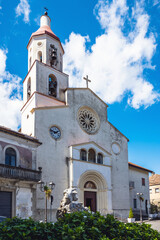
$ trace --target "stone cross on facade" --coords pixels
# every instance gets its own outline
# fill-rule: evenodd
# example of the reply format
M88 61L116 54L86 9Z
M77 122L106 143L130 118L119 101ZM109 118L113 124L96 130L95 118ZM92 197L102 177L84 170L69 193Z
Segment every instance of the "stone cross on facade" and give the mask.
M86 81L86 86L88 89L88 82L90 82L92 81L88 79L88 75L85 75L87 76L82 78Z

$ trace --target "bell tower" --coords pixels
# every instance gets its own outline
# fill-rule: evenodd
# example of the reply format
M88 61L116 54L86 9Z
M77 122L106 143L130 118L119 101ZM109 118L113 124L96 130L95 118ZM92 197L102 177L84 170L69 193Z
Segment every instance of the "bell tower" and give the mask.
M40 28L36 32L32 33L27 46L28 54L28 72L23 82L23 98L22 119L22 132L26 133L30 135L34 136L33 129L34 127L32 122L32 130L26 125L31 121L30 114L34 111L32 110L41 107L51 107L57 105L57 103L61 104L62 101L65 105L65 95L64 91L68 86L68 76L63 71L63 60L64 50L61 43L59 38L55 35L51 29L51 20L46 11L41 17L40 22ZM28 119L30 118L30 120L25 120Z

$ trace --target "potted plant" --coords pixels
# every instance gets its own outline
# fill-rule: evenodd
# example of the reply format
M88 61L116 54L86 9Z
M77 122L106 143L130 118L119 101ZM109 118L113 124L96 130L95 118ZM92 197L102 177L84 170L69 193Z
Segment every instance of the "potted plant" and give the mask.
M132 223L136 221L135 220L133 213L132 208L130 208L128 220L128 223Z

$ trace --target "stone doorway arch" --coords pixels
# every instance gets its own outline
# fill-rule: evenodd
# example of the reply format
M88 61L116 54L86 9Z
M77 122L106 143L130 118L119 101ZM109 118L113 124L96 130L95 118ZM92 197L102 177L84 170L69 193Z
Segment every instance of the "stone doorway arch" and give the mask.
M97 171L88 170L81 175L78 184L78 189L79 201L84 203L85 191L87 190L89 193L89 191L97 193L96 194L96 210L104 213L105 215L108 211L108 195L107 191L108 187L107 188L107 183L103 175ZM93 182L94 185L95 183L96 189L86 189L84 185L88 182Z

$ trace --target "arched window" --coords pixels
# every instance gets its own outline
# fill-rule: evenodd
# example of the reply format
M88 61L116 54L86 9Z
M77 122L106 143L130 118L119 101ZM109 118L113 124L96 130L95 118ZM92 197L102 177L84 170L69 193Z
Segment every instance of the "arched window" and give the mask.
M96 185L91 181L87 181L84 186L84 188L91 189L96 189Z
M30 98L31 94L31 78L29 78L27 84L27 100Z
M100 153L98 153L97 158L97 163L102 164L103 164L103 155Z
M87 161L87 151L85 149L81 149L80 154L80 160Z
M8 165L12 166L16 166L16 152L12 147L11 149L10 147L6 149L5 154L5 164Z
M51 74L49 76L49 95L54 96L52 97L57 97L57 81L55 76Z
M90 162L94 162L95 164L96 160L96 155L94 150L93 149L89 149L88 154L88 161Z
M42 52L40 50L38 53L38 59L41 63L42 61Z

